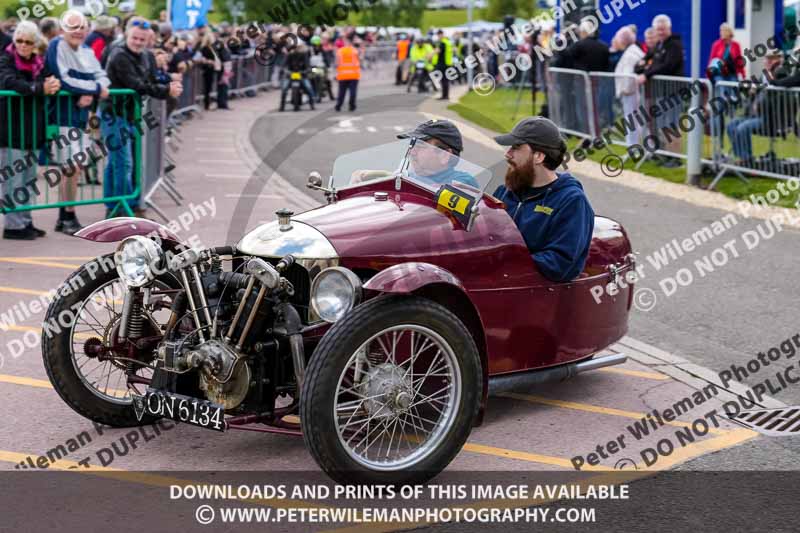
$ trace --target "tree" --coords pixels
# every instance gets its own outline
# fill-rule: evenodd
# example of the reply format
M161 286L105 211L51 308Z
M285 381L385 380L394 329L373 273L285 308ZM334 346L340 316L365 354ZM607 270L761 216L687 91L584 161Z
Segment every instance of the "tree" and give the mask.
M493 21L502 21L504 16L509 15L517 15L520 10L520 0L489 0L487 8L487 19Z

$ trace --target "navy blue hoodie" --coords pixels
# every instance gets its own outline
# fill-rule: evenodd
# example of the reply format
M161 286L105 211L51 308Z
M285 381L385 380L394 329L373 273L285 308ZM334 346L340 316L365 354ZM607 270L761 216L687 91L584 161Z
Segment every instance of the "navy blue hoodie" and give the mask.
M507 211L520 230L535 263L540 272L548 279L557 282L565 282L576 278L583 270L591 242L594 224L594 213L586 197L581 183L568 173L560 173L555 181L536 194L525 197L523 201L513 192L500 185L493 195L505 203Z

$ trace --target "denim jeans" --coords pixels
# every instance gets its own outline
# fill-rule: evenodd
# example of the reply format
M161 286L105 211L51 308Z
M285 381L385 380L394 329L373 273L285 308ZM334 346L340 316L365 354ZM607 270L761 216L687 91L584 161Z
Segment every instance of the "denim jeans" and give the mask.
M764 123L762 117L743 117L732 120L728 125L727 130L733 149L735 156L750 164L753 158L752 147L752 138L753 132L760 129Z
M35 205L38 186L28 184L32 181L35 181L37 176L37 167L30 157L26 160L27 151L8 148L0 148L0 167L4 168L10 166L14 171L5 182L1 181L4 177L0 176L0 196L3 200L0 205L8 209ZM5 214L4 228L11 230L21 230L32 223L31 211L18 211ZM26 168L21 172L16 172L14 168L17 161L26 161ZM10 203L4 203L7 196ZM34 163L28 167L28 162Z
M100 113L102 139L108 151L108 155L104 175L104 196L109 197L130 195L134 190L134 175L133 148L135 140L138 134L133 125L123 118L118 116L109 116L106 111ZM132 209L137 208L139 204L139 197L127 200L127 205ZM108 209L114 208L119 202L105 203ZM115 215L121 215L118 211Z
M307 78L303 77L301 81L301 85L304 91L308 96L311 102L313 103L316 97L312 86L310 82ZM291 81L288 77L284 77L284 78L281 82L281 106L285 105L286 97L287 96Z

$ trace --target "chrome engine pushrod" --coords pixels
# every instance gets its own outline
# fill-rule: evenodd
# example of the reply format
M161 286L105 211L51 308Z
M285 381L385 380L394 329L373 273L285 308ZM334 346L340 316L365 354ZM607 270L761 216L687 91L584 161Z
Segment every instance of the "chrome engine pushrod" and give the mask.
M185 269L181 269L180 272L181 278L185 288L191 311L198 333L198 336L201 342L205 342L205 337L202 331L203 327L198 314L188 277Z
M212 323L210 312L201 279L200 278L199 271L195 263L191 267L191 268L201 305L208 325L211 325Z
M225 336L225 341L230 342L237 324L244 310L245 305L251 293L255 283L255 278L250 276L247 283L244 294L238 306L232 322Z
M236 350L242 350L244 341L253 323L258 310L268 289L265 285L262 284L256 297L255 302L246 322L244 328L236 345Z

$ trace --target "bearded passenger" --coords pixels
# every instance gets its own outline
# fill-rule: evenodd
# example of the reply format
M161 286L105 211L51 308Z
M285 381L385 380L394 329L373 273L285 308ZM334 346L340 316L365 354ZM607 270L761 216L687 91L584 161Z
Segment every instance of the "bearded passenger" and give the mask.
M508 166L504 185L499 186L493 195L504 202L507 211L518 227L540 273L549 280L557 282L567 282L577 277L583 270L591 242L594 225L594 213L579 181L567 172L556 174L555 169L563 163L567 147L556 125L548 119L541 117L529 117L519 122L509 134L497 136L495 140L498 144L509 147L505 155Z

